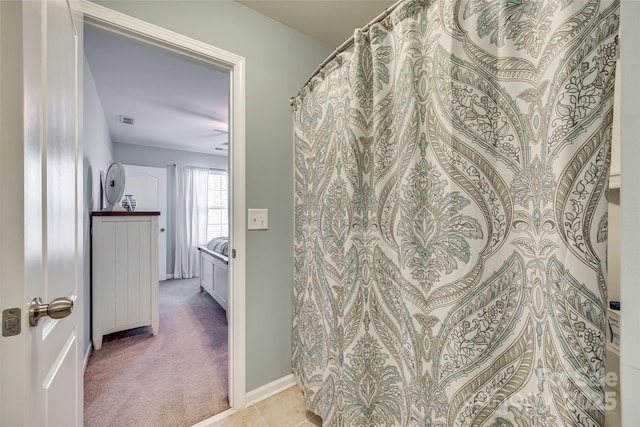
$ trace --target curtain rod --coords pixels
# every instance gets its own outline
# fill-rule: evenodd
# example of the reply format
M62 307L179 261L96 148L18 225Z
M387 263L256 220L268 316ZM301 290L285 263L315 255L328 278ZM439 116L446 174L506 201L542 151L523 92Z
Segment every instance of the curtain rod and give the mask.
M352 36L336 48L332 54L330 55L316 68L302 87L306 86L312 79L316 75L329 63L336 58L339 54L343 52L354 44L354 34ZM380 22L384 19L399 6L399 4L406 0L399 0L386 9L361 29L364 32L368 31L369 27ZM291 97L290 101L291 105L294 101L295 97Z

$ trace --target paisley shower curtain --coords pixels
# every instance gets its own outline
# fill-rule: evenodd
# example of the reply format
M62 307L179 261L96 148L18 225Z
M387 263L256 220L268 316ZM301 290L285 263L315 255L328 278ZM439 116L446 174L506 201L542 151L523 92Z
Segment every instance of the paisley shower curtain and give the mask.
M406 0L380 22L355 32L353 51L339 54L293 98L295 154L295 252L293 369L308 406L330 426L603 426L605 409L604 376L605 367L607 199L619 6L616 0Z

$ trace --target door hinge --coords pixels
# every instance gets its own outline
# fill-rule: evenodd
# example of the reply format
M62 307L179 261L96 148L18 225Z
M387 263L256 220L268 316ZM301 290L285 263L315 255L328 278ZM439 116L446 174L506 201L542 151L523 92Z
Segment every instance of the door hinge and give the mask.
M234 258L236 258L236 250L234 249L232 249L232 258L236 259Z
M2 335L5 337L19 335L21 331L21 308L11 308L9 309L5 309L2 314Z

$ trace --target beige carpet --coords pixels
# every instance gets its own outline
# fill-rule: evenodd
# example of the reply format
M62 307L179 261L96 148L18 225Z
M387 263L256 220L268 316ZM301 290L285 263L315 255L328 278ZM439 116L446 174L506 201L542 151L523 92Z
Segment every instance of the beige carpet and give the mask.
M84 418L85 426L189 426L229 408L227 392L228 386L228 328L224 310L205 292L200 292L197 279L171 280L161 282L159 295L160 317L159 334L153 338L147 326L106 336L102 348L91 355L85 375Z

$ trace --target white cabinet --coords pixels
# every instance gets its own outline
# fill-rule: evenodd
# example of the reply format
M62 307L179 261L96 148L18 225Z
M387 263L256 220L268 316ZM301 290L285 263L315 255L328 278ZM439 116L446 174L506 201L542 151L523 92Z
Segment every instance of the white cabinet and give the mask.
M101 349L103 336L115 332L150 325L154 336L158 333L159 320L158 305L158 212L94 212L92 218L92 324L93 345L96 350Z

